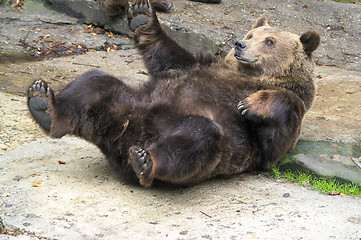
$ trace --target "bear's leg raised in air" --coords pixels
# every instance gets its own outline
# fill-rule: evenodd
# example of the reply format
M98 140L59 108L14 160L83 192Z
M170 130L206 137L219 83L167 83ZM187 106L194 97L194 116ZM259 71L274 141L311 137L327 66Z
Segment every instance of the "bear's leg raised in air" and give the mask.
M130 157L129 161L138 177L141 184L146 187L151 186L154 179L180 184L191 184L204 179L211 177L211 174L220 161L220 146L222 138L222 130L221 126L206 117L198 116L187 116L177 115L170 107L164 106L155 106L150 112L146 118L146 122L144 123L147 127L144 131L144 146L134 146L130 148Z
M211 53L201 53L194 55L182 47L165 33L160 25L155 11L147 0L138 0L135 4L131 4L128 10L128 20L130 29L134 32L134 43L138 51L142 56L149 73L152 74L158 72L166 71L172 69L184 69L193 67L197 65L208 65L219 60Z
M120 128L122 121L127 121L134 101L134 91L117 78L98 70L92 70L81 75L69 84L61 91L56 96L51 88L49 88L46 82L41 80L35 81L33 85L29 87L28 100L28 106L33 117L39 125L49 132L50 136L59 138L67 134L79 136L98 145L99 138L109 138L109 129ZM118 114L111 114L116 111ZM102 124L107 122L106 126Z

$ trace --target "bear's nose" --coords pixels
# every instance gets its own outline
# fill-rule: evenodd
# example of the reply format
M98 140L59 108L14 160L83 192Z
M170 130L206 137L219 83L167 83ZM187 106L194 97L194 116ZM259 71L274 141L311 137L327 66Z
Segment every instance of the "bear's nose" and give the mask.
M247 46L246 45L243 41L237 41L235 44L236 48L235 46L236 50L242 51L245 50Z

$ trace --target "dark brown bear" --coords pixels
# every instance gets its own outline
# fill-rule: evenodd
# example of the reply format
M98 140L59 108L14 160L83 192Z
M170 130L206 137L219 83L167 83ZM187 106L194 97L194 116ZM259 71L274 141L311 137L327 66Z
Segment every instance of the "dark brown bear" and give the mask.
M140 184L146 187L151 186L154 179L179 184L192 184L219 175L230 175L247 171L268 169L293 147L299 135L301 123L304 115L311 105L315 92L313 79L311 54L318 46L320 39L317 33L310 31L301 36L277 30L268 26L264 18L259 19L254 28L247 35L244 41L238 41L234 50L227 58L227 64L210 54L192 55L167 36L160 26L156 14L147 1L139 0L129 11L129 24L135 35L135 45L141 55L150 74L150 80L138 89L131 88L121 80L98 70L86 72L67 86L56 96L43 80L36 81L30 88L28 103L30 111L35 119L52 137L59 138L67 134L79 136L99 147L115 170L126 179L139 179Z

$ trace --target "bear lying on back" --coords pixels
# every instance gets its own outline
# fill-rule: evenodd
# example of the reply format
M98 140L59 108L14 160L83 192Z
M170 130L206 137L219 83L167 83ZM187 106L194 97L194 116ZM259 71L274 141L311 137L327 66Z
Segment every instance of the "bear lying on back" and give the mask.
M36 81L29 89L28 101L29 109L35 119L52 137L59 138L67 134L78 136L98 146L105 155L114 169L127 180L137 179L144 187L150 187L155 179L177 184L193 184L218 175L230 175L247 171L270 169L297 141L303 116L310 107L315 94L312 53L318 46L320 39L316 32L310 31L300 36L269 27L265 18L260 18L244 40L237 42L235 47L226 58L225 62L210 54L202 53L194 55L182 48L163 31L158 21L156 14L147 1L141 0L130 8L128 18L130 27L134 32L135 45L142 57L150 75L149 81L138 89L132 88L119 79L98 70L88 71L72 82L56 95L43 80Z

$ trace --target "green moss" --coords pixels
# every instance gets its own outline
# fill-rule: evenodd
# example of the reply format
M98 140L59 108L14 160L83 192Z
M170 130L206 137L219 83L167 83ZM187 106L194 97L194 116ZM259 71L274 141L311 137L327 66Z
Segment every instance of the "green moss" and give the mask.
M328 179L321 177L315 175L314 173L298 171L294 172L288 169L282 173L276 165L275 167L271 169L269 173L271 177L277 180L282 178L284 181L300 185L301 186L309 186L314 189L324 194L328 194L332 192L339 192L348 195L361 197L361 186L355 183L340 183L336 178Z

